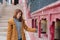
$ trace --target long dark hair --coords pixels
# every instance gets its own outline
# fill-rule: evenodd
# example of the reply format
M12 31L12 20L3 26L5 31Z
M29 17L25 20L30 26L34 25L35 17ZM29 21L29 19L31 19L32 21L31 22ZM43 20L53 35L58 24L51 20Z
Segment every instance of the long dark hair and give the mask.
M21 23L23 18L22 17L23 13L20 9L16 9L14 13L14 14L13 18L17 19L17 15L20 11L21 13L21 17L18 18L20 19L18 19Z

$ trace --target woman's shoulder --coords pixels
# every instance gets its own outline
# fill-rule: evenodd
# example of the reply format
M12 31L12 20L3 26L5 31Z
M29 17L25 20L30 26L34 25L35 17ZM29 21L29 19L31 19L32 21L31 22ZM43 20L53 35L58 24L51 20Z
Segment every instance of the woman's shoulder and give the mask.
M7 20L9 21L7 22L13 22L13 18L11 18Z

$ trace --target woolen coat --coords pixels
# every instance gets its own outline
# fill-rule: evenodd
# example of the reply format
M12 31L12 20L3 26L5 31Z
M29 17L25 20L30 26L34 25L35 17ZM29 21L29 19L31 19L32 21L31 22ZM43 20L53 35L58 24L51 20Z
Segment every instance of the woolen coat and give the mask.
M18 31L17 33L16 25L13 18L12 18L8 20L8 25L7 36L7 40L18 40ZM25 36L24 29L31 32L35 32L37 30L34 28L28 28L28 27L25 22L26 21L22 20L22 27L20 31L21 31L22 36L22 40L26 40Z

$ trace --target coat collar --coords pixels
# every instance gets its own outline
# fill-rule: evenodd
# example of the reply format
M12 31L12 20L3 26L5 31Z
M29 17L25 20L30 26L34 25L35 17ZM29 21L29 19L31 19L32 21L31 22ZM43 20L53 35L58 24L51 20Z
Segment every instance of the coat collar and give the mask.
M11 18L12 23L15 25L14 18ZM25 21L26 20L22 19L22 23L25 23Z

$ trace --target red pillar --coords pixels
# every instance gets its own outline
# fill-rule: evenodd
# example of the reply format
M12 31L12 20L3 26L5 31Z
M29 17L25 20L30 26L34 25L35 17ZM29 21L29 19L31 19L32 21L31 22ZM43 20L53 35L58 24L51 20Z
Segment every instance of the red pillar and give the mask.
M39 21L38 24L38 36L40 39L41 35L41 24L40 15L38 21Z

